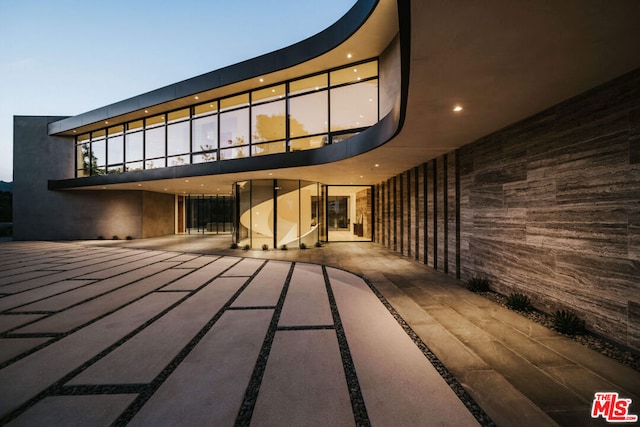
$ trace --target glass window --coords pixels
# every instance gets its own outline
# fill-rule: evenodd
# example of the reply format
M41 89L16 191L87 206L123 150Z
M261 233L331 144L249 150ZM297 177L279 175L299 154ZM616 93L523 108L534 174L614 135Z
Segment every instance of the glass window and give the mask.
M221 149L220 152L220 160L227 160L232 159L249 157L249 146L245 144L245 146L229 148Z
M299 198L299 181L295 180L277 180L275 187L277 194L276 235L276 240L278 247L285 245L289 247L299 247L299 219L300 215Z
M252 156L259 156L271 154L280 153L286 152L286 141L279 141L277 142L265 143L254 145L252 147Z
M286 108L285 101L283 100L252 107L252 142L261 142L278 140L286 138Z
M168 155L182 154L190 152L190 140L189 121L184 121L182 122L176 123L169 125L167 130L168 134L167 136L168 140Z
M123 147L124 139L121 133L119 136L109 137L108 142L107 148L108 160L110 165L122 163L124 161L123 156Z
M89 141L90 137L90 135L88 132L87 134L83 134L78 136L77 138L77 142L79 143L83 143Z
M372 61L370 62L348 67L330 73L330 78L331 86L334 86L347 83L352 83L356 82L377 76L377 61Z
M218 144L218 115L211 115L192 120L193 144L193 151L202 151L216 149Z
M126 127L128 132L130 131L134 131L142 128L143 126L143 122L142 120L139 120L128 123L127 123Z
M328 94L326 90L319 92L301 96L290 99L290 120L289 124L290 128L290 138L327 132L328 110Z
M189 108L188 108L168 113L168 123L172 123L178 121L184 120L189 118L190 114L190 112Z
M95 140L100 139L104 139L106 135L106 129L102 129L102 130L95 131L91 133L91 137L92 141Z
M281 85L269 87L264 89L258 90L253 92L251 99L253 104L270 100L279 99L284 98L285 92L285 85L281 83Z
M90 147L88 143L76 145L76 162L77 177L89 176L91 168L90 155ZM88 133L87 138L88 140Z
M321 147L327 144L327 135L320 135L318 136L301 138L290 140L290 151L296 151L312 149Z
M146 160L145 163L145 169L153 169L166 167L165 162L166 164L166 158L162 158L158 159L154 159Z
M111 174L114 173L122 173L124 169L122 164L118 164L120 165L112 165L108 167L108 169L107 173Z
M194 117L210 114L217 112L218 106L218 101L212 101L207 103L195 106L194 109Z
M220 100L220 110L222 111L249 105L249 93L243 94Z
M126 171L138 171L143 169L143 163L141 162L130 162L132 163L127 163L126 167Z
M289 95L299 94L307 92L317 91L326 88L328 85L328 74L324 73L326 74L322 74L290 82L289 91Z
M188 154L185 154L187 155L168 157L167 160L167 165L168 167L177 166L188 164L190 163Z
M145 130L145 159L160 157L165 157L165 128L163 127L154 128Z
M138 161L143 160L143 136L142 132L137 132L135 133L127 134L125 140L125 153L127 162Z
M102 140L92 142L91 145L92 158L91 159L91 175L97 175L104 174L106 169L106 142L103 138Z
M159 126L165 123L165 116L166 115L163 114L155 116L146 119L145 123L147 128Z
M108 136L110 137L122 134L124 131L124 125L117 125L119 126L114 126L108 129Z
M220 114L220 148L247 144L249 141L249 108L243 108L243 109L227 112Z
M378 79L357 84L345 86L339 88L331 89L331 132L336 131L370 126L374 124L378 121Z
M194 154L193 157L193 162L194 164L198 163L202 163L216 161L217 159L217 152L215 151L208 151L210 152L205 152L198 154Z

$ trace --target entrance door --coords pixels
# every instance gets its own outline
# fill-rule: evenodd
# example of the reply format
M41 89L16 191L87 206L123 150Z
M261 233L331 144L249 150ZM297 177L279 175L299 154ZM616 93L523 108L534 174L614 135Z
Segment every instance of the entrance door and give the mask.
M373 235L372 224L373 214L372 191L370 186L328 186L327 197L327 217L328 241L371 241Z

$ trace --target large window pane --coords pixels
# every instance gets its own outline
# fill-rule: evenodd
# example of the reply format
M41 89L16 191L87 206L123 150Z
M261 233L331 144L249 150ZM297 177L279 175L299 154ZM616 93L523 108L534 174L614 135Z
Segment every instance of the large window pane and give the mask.
M185 165L190 163L189 158L190 157L187 153L186 155L169 157L167 159L167 166L169 167L176 166Z
M92 170L92 174L102 174L105 172L106 160L106 142L103 138L102 140L92 142L91 146L92 148L92 162L94 162L98 169Z
M220 100L220 110L222 111L237 108L244 106L249 106L249 93L243 94Z
M222 113L220 116L220 147L223 148L247 144L249 143L249 108L243 108L243 109Z
M143 159L143 136L142 132L137 132L135 133L127 134L125 141L126 145L125 149L126 161L128 162L139 161Z
M362 83L345 86L339 88L331 89L331 132L335 131L372 126L378 121L378 80L372 80Z
M216 149L218 144L218 115L212 115L199 118L193 120L192 124L193 138L193 152Z
M278 153L286 152L286 141L279 141L277 142L265 143L254 145L252 147L252 156L259 156Z
M181 121L189 118L190 112L189 108L186 108L181 110L175 111L168 113L168 123L172 123L177 121Z
M90 158L90 147L88 143L76 145L76 173L77 177L90 176L90 167L91 163ZM88 135L87 137L84 141L88 139Z
M277 180L277 184L275 188L277 192L277 219L276 217L277 243L278 247L285 245L289 247L299 247L299 219L300 215L299 200L299 181L295 180Z
M168 131L168 155L184 154L190 152L190 139L189 124L188 120L183 122L175 123L168 126L167 133Z
M327 135L320 135L312 137L301 138L290 140L290 151L294 151L307 150L321 147L327 144Z
M251 215L251 227L252 247L261 247L264 243L269 247L273 247L274 222L273 207L273 180L259 180L252 182Z
M229 148L221 149L220 152L220 160L227 160L232 159L249 157L249 146L245 144L245 146Z
M199 116L211 114L217 112L218 106L218 101L212 101L207 103L195 106L194 109L194 117L199 117Z
M277 101L252 107L252 142L262 142L279 140L286 138L286 118L285 101Z
M328 112L328 94L326 90L319 92L301 96L290 99L290 138L327 132Z
M119 136L109 137L108 142L108 161L110 165L119 164L123 163L123 147L124 139L121 133Z
M205 152L198 154L194 154L193 157L193 162L194 164L199 163L203 163L215 161L217 160L217 152L215 151L211 151L209 152Z
M284 98L285 92L285 84L274 86L259 90L253 92L251 100L253 104L258 102L262 102L275 99L280 99Z
M145 130L145 155L146 159L161 157L165 156L165 127L159 127Z
M320 240L319 233L319 213L320 205L319 201L318 184L309 182L300 181L300 239L307 247L311 247Z
M163 114L148 118L145 121L145 125L147 128L152 127L154 127L162 125L165 123L165 116L166 115Z

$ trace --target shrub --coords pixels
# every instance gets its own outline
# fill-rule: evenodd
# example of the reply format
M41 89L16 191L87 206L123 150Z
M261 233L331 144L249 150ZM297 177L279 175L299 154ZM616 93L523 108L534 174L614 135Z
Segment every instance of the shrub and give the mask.
M287 246L288 245L284 244L281 246L281 250L288 250Z
M490 290L490 284L489 280L485 278L473 277L467 283L467 287L469 291L476 292L485 292Z
M236 243L232 243L230 247L230 249L238 249L238 244Z
M244 245L243 250L247 251L251 249L251 246L249 244L245 244L247 245Z
M99 240L105 240L104 236L101 235L96 238Z
M509 308L513 310L522 311L529 311L531 308L531 302L529 298L525 295L521 293L512 293L506 297L506 303Z
M318 248L322 246L320 241L318 241L315 243L315 247Z
M269 249L268 245L267 244L263 244L262 246L262 250L265 251Z
M579 335L584 333L585 325L585 321L578 317L574 312L566 310L559 310L555 312L553 319L553 327L558 331L565 334L570 335Z
M307 247L305 243L300 243L300 249L307 249Z
M113 235L115 236L112 236L112 240L119 240L119 237L117 235Z
M131 236L126 236L126 240L133 240L133 237Z

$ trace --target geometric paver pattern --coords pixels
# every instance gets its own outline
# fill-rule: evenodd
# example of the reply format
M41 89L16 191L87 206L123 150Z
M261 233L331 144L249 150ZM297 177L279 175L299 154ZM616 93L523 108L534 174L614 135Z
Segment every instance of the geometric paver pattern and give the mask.
M0 244L0 424L19 425L302 425L476 425L489 419L468 401L464 403L416 343L397 316L363 278L340 269L285 260L269 260L114 247L101 247L70 243L31 242L8 242Z

